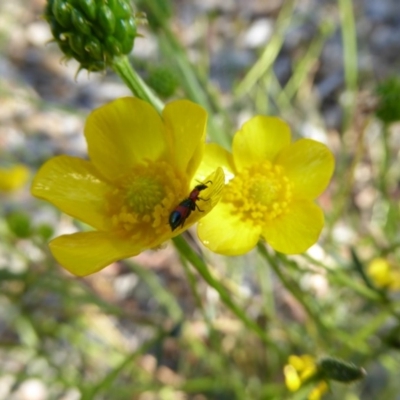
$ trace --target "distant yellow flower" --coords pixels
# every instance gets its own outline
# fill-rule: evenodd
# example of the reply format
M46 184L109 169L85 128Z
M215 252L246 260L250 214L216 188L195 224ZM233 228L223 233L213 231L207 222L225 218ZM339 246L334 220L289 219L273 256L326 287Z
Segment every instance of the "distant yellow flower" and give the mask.
M291 355L288 360L288 364L284 368L285 383L288 389L293 392L298 391L302 384L316 376L317 372L317 365L315 361L315 358L306 354L301 356ZM308 400L318 400L329 390L328 383L321 379L308 395Z
M29 169L25 165L21 164L17 164L9 168L0 168L0 191L9 192L16 190L20 188L25 185L29 178Z
M183 199L187 198L203 155L207 114L200 106L185 100L171 102L164 109L161 117L148 103L135 98L122 98L97 109L88 118L85 128L85 133L90 161L68 156L58 156L48 161L38 172L32 185L32 194L52 203L66 213L92 226L96 230L59 236L50 242L50 250L59 263L73 274L84 276L95 272L115 261L135 255L148 248L155 248L170 238L179 234L209 212L219 199L224 180L222 169L215 169L206 179L208 188L200 193L206 201L198 200L199 206L203 212L193 211L183 226L172 231L168 223L169 215Z
M334 169L334 157L325 145L310 139L302 139L292 143L289 125L274 117L256 116L243 125L233 138L233 155L215 143L207 145L201 169L205 175L218 165L222 165L229 182L219 203L209 215L201 220L198 226L198 234L203 244L215 252L227 255L241 255L252 249L262 236L276 251L288 254L302 253L317 241L324 224L323 211L313 202L327 187Z
M391 290L400 290L400 268L394 266L389 263L389 261L383 258L375 258L368 264L367 272L370 277L377 287L384 288Z
M308 400L320 400L327 391L328 393L329 387L326 381L320 381L317 385L310 393L308 396Z

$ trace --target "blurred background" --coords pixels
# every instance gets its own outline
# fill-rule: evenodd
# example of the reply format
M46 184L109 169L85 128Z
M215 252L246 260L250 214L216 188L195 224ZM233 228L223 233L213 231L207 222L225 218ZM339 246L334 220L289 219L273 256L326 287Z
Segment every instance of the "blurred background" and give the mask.
M43 18L44 0L13 0L0 3L0 400L36 400L121 399L154 400L307 399L307 391L291 393L285 387L283 369L289 355L335 356L364 368L368 374L362 381L349 385L333 383L323 399L352 400L400 400L400 339L399 210L400 186L400 109L400 6L398 0L249 0L135 1L135 10L146 13L149 23L141 25L130 60L133 66L166 103L175 98L189 98L209 110L209 137L228 148L234 131L255 114L278 115L290 124L295 138L309 137L326 143L336 155L335 179L318 201L326 213L326 227L319 243L302 256L266 260L256 251L242 257L217 257L198 245L194 230L191 245L199 249L249 317L268 333L270 344L263 343L226 309L217 295L186 263L182 262L171 244L159 251L148 251L130 260L123 260L88 278L76 278L57 266L46 245L52 237L84 228L78 222L29 194L30 181L39 167L51 157L62 153L87 158L83 127L89 111L115 98L132 94L112 71L98 73L79 72L75 60L65 61L56 44L52 43L50 29ZM378 280L369 265L379 258L393 275L393 286Z

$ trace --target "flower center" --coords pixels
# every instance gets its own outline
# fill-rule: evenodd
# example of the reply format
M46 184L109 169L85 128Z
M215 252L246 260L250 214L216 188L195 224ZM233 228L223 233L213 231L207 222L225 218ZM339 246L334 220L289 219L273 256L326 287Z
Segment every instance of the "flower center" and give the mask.
M146 235L150 239L160 235L170 228L167 223L170 212L187 191L185 179L179 176L172 166L165 162L149 163L135 166L114 184L114 189L108 196L107 200L108 210L112 223L114 229L124 235L132 237L140 233L142 241Z
M151 213L155 206L161 202L165 196L165 190L158 180L148 176L140 176L135 179L131 179L131 182L125 182L128 183L126 190L126 199L127 203L135 213L142 214Z
M256 225L260 225L266 220L270 220L278 217L286 212L292 197L292 186L288 179L283 172L283 168L277 165L272 165L270 161L265 161L243 171L230 181L225 189L223 197L223 201L230 203L238 210L243 220L250 221Z

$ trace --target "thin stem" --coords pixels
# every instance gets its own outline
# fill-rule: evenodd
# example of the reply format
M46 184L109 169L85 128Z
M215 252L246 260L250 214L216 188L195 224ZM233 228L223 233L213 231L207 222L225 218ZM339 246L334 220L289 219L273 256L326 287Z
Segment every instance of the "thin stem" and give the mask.
M241 308L232 300L231 295L223 285L213 277L203 259L201 259L181 236L173 238L174 243L181 256L185 257L209 285L217 291L222 301L244 324L248 328L254 332L267 344L272 345L279 353L280 351L276 345L266 334L260 327L260 326L246 315L245 311Z
M168 58L173 53L173 60L181 79L182 86L190 99L205 108L209 114L215 114L215 111L224 118L224 125L229 125L229 119L223 107L220 106L218 99L212 96L207 90L207 81L199 77L199 75L188 58L187 53L171 29L168 18L165 14L165 11L160 1L147 1L147 6L151 11L153 18L155 18L159 26L158 37L161 49L163 50ZM210 118L208 122L209 133L213 140L228 148L231 140L229 135L221 127L214 118Z
M259 243L258 248L259 254L265 259L276 274L284 286L296 299L303 307L307 313L311 318L310 318L316 325L319 329L321 333L326 333L328 330L322 321L318 314L318 311L314 311L309 303L305 301L304 297L304 293L287 278L282 272L278 264L277 260L273 259L271 255L268 253L263 244Z
M142 79L133 68L130 63L127 57L124 56L119 58L115 59L112 66L114 70L120 77L136 97L137 97L150 103L160 114L164 106L164 105L160 99L156 96Z
M383 160L381 169L380 174L380 189L385 199L390 200L388 189L388 171L390 167L391 153L390 143L389 138L389 131L388 124L384 123L383 126Z
M186 93L191 100L204 107L209 114L213 114L218 110L218 114L224 116L225 125L230 121L224 110L219 105L217 100L212 98L205 89L206 84L200 80L188 59L186 53L179 43L176 38L167 25L163 25L163 31L164 35L160 35L159 38L160 43L166 54L174 54L174 61L181 78L181 83ZM209 133L213 140L222 145L229 147L230 141L230 137L219 126L214 118L210 118L208 122L209 128Z
M348 0L339 0L338 2L341 21L342 34L343 52L343 58L346 88L349 97L344 109L345 113L344 120L344 131L349 126L355 109L355 98L357 87L358 76L357 47L357 43L355 21L353 7L353 2Z
M275 27L274 34L268 42L259 58L238 85L235 91L236 98L242 97L248 93L262 76L267 73L270 69L277 57L282 47L284 40L284 34L290 23L293 12L293 8L295 3L294 1L286 1L281 10Z

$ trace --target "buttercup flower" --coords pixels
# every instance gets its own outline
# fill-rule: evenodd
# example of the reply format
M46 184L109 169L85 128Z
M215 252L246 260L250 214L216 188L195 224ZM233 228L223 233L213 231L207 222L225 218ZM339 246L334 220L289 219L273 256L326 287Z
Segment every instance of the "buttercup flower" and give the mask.
M288 364L284 368L285 383L288 389L293 392L297 391L303 383L312 379L317 376L318 370L314 357L306 354L301 356L291 355L288 360ZM325 380L320 380L308 395L308 400L318 400L328 391L329 387Z
M171 102L164 109L161 116L147 103L136 98L123 98L114 101L94 111L88 118L85 128L85 133L90 161L64 155L53 158L43 165L37 174L32 185L32 194L52 203L66 213L92 226L96 231L76 233L55 238L50 243L51 252L60 264L75 275L83 276L96 272L114 261L136 255L147 248L155 248L172 237L180 234L212 209L218 201L224 182L224 175L221 168L217 168L206 178L207 186L197 203L202 212L194 210L184 224L173 231L168 223L169 216L179 203L189 195L192 185L196 185L195 174L203 155L207 114L200 106L185 100Z
M212 212L198 224L198 234L203 244L215 252L227 255L241 255L252 249L262 236L276 251L288 254L302 253L317 241L324 224L323 211L313 202L327 187L334 169L334 157L325 145L310 139L301 139L291 144L290 129L286 123L275 117L256 116L243 125L233 138L233 155L215 143L207 145L201 169L205 175L219 164L223 167L228 181L221 200Z
M17 164L9 168L0 168L0 191L9 192L16 190L20 188L25 185L29 178L29 169L25 165L21 164Z
M368 264L367 272L370 277L377 287L384 288L391 290L400 290L400 269L393 266L387 260L383 258L375 258Z

